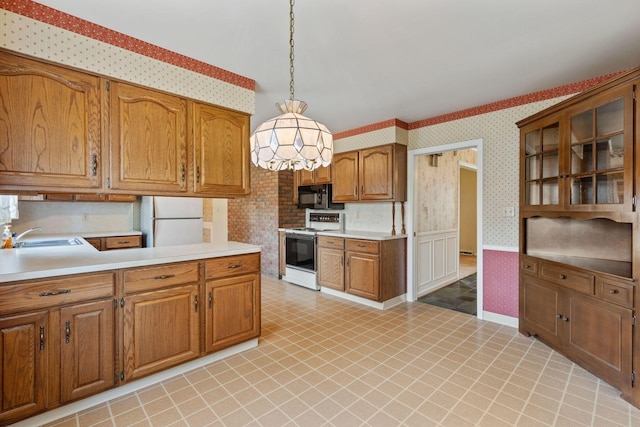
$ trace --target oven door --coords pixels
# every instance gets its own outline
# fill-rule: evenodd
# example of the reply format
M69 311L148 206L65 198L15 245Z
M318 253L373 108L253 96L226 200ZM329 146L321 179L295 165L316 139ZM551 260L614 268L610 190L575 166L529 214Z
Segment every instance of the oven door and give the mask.
M294 233L286 233L286 266L316 272L316 237L312 235L306 235Z

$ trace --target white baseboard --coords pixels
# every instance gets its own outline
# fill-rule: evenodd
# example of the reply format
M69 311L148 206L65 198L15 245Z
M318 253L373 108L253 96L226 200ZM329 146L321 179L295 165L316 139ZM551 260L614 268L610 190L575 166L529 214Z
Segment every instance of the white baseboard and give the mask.
M518 328L519 326L519 319L509 316L499 314L486 311L483 311L483 315L482 319L495 323L501 324L507 326Z
M406 302L406 294L404 294L383 302L378 302L367 299L343 292L332 289L331 288L321 287L320 291L329 295L335 296L340 298L361 304L374 308L382 310L388 309L392 307L401 303Z

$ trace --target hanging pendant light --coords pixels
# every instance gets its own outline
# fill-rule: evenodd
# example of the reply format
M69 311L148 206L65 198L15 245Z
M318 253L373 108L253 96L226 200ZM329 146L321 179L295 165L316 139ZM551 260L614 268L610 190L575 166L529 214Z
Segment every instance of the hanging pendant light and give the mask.
M266 121L257 127L250 139L252 161L254 165L271 170L312 170L322 166L327 166L331 163L333 152L333 138L331 132L322 124L302 115L307 107L306 102L294 99L294 42L293 38L294 28L294 15L293 10L294 0L290 0L290 99L279 102L275 105L283 114Z

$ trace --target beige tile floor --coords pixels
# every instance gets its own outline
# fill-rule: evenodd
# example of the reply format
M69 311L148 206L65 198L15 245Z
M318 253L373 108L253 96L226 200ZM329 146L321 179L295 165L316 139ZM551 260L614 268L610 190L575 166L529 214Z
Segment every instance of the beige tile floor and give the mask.
M534 339L525 337L512 328L480 320L472 316L421 303L406 303L385 311L380 311L269 278L263 278L263 333L258 347L60 420L51 426L456 426L640 426L640 411L619 398L618 391Z

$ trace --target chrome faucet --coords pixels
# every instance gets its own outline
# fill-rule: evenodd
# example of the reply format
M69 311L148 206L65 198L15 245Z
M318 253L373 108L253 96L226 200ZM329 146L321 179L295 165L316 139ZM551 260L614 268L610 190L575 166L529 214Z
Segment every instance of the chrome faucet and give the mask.
M33 232L34 231L40 230L43 228L39 226L38 226L26 230L15 237L13 239L13 243L14 245L23 237L29 233Z

